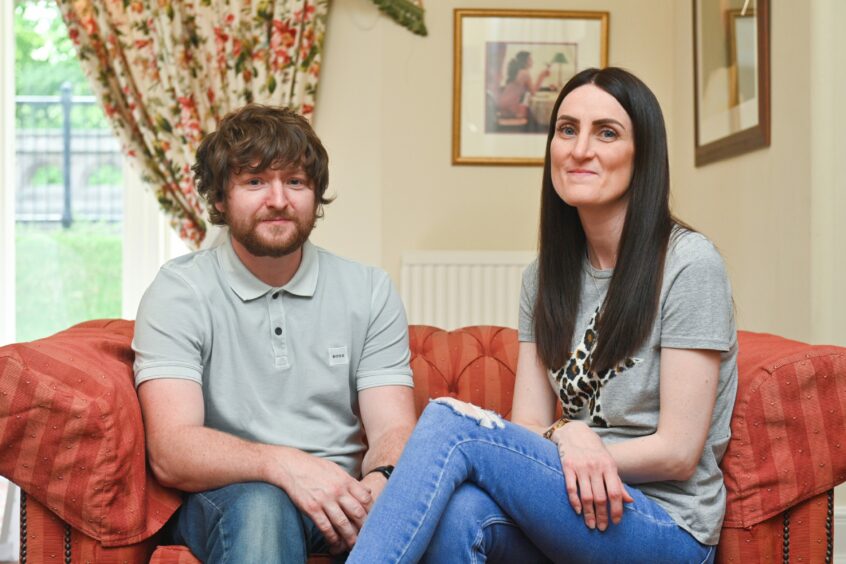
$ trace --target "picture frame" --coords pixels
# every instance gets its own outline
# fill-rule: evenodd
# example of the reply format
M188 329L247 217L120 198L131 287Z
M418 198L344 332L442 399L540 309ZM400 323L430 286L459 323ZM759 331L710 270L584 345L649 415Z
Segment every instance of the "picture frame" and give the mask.
M608 48L609 12L590 11L454 9L454 46L452 163L458 165L492 165L531 166L543 164L550 114L562 86L576 73L587 68L607 66Z
M698 167L770 146L770 91L769 0L693 0L694 74L694 127L695 165Z

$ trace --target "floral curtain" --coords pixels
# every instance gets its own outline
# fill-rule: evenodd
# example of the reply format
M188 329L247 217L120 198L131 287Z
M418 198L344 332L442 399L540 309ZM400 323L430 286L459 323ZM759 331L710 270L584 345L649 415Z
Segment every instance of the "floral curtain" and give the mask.
M81 62L122 145L165 211L182 239L196 249L203 242L207 229L202 202L196 192L190 168L198 145L206 132L214 130L220 118L229 111L250 102L290 106L309 118L313 114L329 0L57 0L72 39L77 47Z
M378 6L380 10L400 24L416 34L423 36L427 36L427 31L424 20L424 15L423 0L371 0Z

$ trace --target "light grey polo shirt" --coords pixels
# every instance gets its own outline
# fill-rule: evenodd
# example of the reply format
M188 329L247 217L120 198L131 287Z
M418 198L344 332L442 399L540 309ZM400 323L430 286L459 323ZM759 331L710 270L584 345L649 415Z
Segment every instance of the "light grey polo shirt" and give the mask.
M407 323L403 306L386 272L335 256L307 242L299 269L287 284L277 289L260 281L243 265L228 241L219 247L179 257L165 264L143 297L137 315L134 340L136 386L155 378L190 379L202 386L205 406L205 425L253 441L292 447L335 462L357 477L365 448L357 398L359 390L386 385L413 386L409 360Z

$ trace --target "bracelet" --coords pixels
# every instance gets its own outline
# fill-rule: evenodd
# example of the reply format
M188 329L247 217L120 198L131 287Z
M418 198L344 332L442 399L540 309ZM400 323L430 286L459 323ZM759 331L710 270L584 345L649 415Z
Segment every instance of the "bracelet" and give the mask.
M390 479L391 475L394 470L394 465L385 465L374 468L367 473L368 475L372 473L377 472L383 475L386 479L386 480Z
M552 436L556 430L561 428L565 425L571 421L571 420L567 418L563 416L552 424L543 434L544 439L552 440Z

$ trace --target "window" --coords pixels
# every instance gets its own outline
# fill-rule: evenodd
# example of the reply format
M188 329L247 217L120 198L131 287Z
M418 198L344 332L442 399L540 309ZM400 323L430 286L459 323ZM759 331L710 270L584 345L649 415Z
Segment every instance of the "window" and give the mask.
M14 218L15 228L15 314L16 341L41 338L84 320L120 316L122 312L123 192L123 160L120 149L82 71L56 5L45 0L16 0L14 8L15 42L15 149L16 165Z
M123 159L118 145L83 74L53 0L17 0L0 4L0 238L0 345L43 337L83 320L104 317L134 317L140 297L164 261L188 250L169 227L156 202ZM17 559L16 489L0 477L0 562Z

